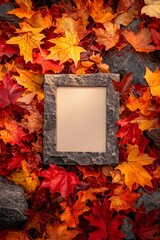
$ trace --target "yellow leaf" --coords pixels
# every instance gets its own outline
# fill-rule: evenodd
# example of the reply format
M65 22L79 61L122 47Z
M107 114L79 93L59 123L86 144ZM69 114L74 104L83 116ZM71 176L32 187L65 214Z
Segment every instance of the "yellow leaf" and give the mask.
M20 7L12 10L7 13L7 14L11 14L15 15L19 18L21 19L24 18L24 17L29 19L30 18L35 14L35 12L31 10L32 6L32 1L30 0L16 0L17 4L18 3Z
M120 165L115 168L118 169L122 172L121 173L125 175L125 183L128 187L131 192L132 188L132 187L135 182L143 187L146 185L152 187L152 183L151 182L152 178L149 174L142 166L152 164L154 160L155 159L150 157L146 154L143 154L139 152L138 147L137 145L128 145L127 147L128 157L128 161L126 162L124 162Z
M23 94L24 96L28 94L28 92L32 92L34 93L33 96L29 96L32 97L33 97L37 94L38 99L39 101L43 99L44 95L42 85L44 80L42 75L38 75L30 71L23 70L17 69L17 70L20 75L21 76L14 76L14 78L17 82L20 85L28 89ZM28 100L28 99L29 98L25 99ZM21 100L20 100L21 102L23 101Z
M15 184L20 185L22 186L25 192L26 198L29 198L34 192L37 186L40 184L38 178L35 173L31 173L30 169L26 161L22 161L22 169L18 171L13 172L11 175L11 179Z
M148 84L152 95L158 97L160 97L160 70L157 68L153 73L147 66L146 68L146 73L144 77L146 80Z
M36 34L29 32L28 33L20 34L18 35L20 36L13 37L5 42L8 44L14 44L19 45L20 51L20 55L24 56L24 59L26 63L30 61L32 62L33 61L32 54L33 49L37 48L44 42L40 41L45 37L44 34L40 34L36 33Z
M66 37L61 37L50 40L52 43L56 44L53 48L52 46L49 50L52 52L47 56L47 59L50 59L56 61L56 60L60 60L60 64L61 64L71 59L73 60L76 66L77 66L78 62L80 59L80 54L81 52L85 52L87 51L83 48L79 46L77 46L79 42L75 35L67 32L66 35Z

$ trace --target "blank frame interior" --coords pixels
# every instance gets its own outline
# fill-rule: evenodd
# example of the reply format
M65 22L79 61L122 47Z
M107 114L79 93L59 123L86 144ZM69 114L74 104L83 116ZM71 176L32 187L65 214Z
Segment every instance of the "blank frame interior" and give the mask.
M57 87L56 100L57 103L56 108L56 120L57 124L56 128L57 138L56 150L62 152L106 152L106 87Z
M119 79L119 74L109 74L97 73L95 74L76 75L74 74L49 74L45 75L44 88L44 143L44 163L51 163L61 165L72 165L76 164L83 165L94 165L117 164L119 161L117 140L115 137L117 130L116 122L119 120L119 95L115 90L112 83L112 79Z

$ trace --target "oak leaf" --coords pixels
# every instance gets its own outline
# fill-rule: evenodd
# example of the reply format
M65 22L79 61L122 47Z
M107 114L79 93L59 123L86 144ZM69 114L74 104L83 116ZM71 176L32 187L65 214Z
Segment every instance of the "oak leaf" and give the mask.
M19 4L20 7L9 11L8 13L7 11L7 14L11 14L15 15L19 18L21 19L24 18L24 17L29 19L30 18L35 14L35 12L31 10L32 6L32 1L30 0L15 0L15 2Z
M21 97L24 90L17 84L11 79L10 75L6 74L5 74L2 80L3 82L0 83L0 108L2 108L2 109L12 104L15 104L18 98Z
M110 22L108 22L104 24L104 28L106 29L98 28L99 29L93 28L94 32L95 31L97 39L96 40L100 45L104 45L106 50L107 50L113 47L118 43L119 39L119 28L118 30L117 26Z
M133 47L136 51L141 52L151 52L155 50L155 46L151 44L152 40L151 33L149 29L147 28L141 28L137 33L136 35L132 30L128 31L126 31L125 30L124 35L126 39Z
M153 73L147 66L146 68L146 72L144 77L146 80L149 86L150 90L150 91L153 96L160 97L160 70L157 68Z
M60 64L62 64L67 61L71 59L73 60L77 68L78 61L80 60L80 53L85 52L87 51L83 48L79 46L77 46L79 42L79 39L73 34L67 32L66 35L66 37L58 37L55 39L51 39L50 42L55 44L55 46L49 49L51 53L47 56L47 59L53 60L55 61L60 60Z
M16 32L17 33L20 35L13 37L6 41L7 44L14 44L19 46L20 51L20 55L23 56L26 63L30 61L32 62L33 60L32 53L33 49L38 48L43 42L44 41L40 41L46 36L44 34L38 33L40 32L44 29L42 28L32 28L29 24L25 23L20 23L21 29L17 29Z
M50 167L46 170L42 171L39 176L43 177L44 178L42 183L41 188L49 188L51 193L53 193L60 192L62 197L66 199L68 199L70 194L73 192L76 185L80 184L80 182L78 178L74 172L67 172L64 168L54 165L50 165Z
M109 199L109 201L111 201L110 209L114 209L118 212L122 210L126 211L130 209L133 209L131 210L135 211L135 207L134 207L137 200L137 199L140 195L139 193L131 192L130 191L130 190L122 185L121 185L114 189L114 193Z
M15 184L20 185L22 186L25 192L25 194L26 198L27 198L31 197L37 187L40 183L36 174L35 173L31 173L28 163L26 161L22 161L22 169L20 170L18 170L12 173L10 177L11 181L13 181Z
M26 90L23 94L23 97L31 92L32 92L32 99L36 94L38 99L40 102L43 99L44 95L43 91L42 86L44 80L42 75L38 74L35 74L34 72L26 70L17 69L19 76L14 76L14 78L17 82L17 83L25 88L26 88Z
M47 239L49 236L49 240L63 240L61 239L69 240L73 239L73 238L78 235L77 234L81 233L81 231L76 229L68 230L68 228L66 224L64 223L55 223L52 225L48 224L46 227L46 229Z
M143 187L146 185L152 187L152 183L151 182L152 178L149 174L143 167L145 165L147 165L152 164L155 159L150 157L146 154L140 153L137 145L128 145L127 147L128 157L128 161L123 163L116 167L117 170L118 168L121 172L121 173L125 175L125 183L128 187L131 192L132 190L133 184L136 183L142 186ZM130 177L133 176L135 177Z

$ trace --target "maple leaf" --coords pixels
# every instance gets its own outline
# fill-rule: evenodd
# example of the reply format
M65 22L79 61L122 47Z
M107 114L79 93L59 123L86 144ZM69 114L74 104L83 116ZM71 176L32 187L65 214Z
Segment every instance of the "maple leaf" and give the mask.
M97 37L96 41L101 45L104 45L106 50L107 50L113 47L118 43L119 39L119 31L117 27L117 26L110 22L108 22L104 24L104 28L106 29L98 28L99 29L93 28L93 29L95 32Z
M11 75L5 74L2 80L4 82L0 84L0 108L2 108L2 109L12 104L15 104L18 98L21 97L22 94L24 90L23 91L22 87L18 86L18 84L14 83L10 76Z
M37 94L38 100L40 101L42 100L44 96L42 86L44 80L42 75L35 74L34 72L25 70L18 69L18 72L20 76L14 76L14 78L18 83L20 85L26 88L27 89L24 93L23 95L29 94L27 93L29 92L33 92L32 95L33 95L32 98Z
M15 0L15 2L19 4L20 7L12 10L6 13L8 14L12 14L17 16L17 17L21 19L25 17L26 18L31 18L35 13L35 12L31 10L32 6L32 1L30 0Z
M26 135L23 130L22 127L20 127L17 123L17 122L12 119L8 119L10 118L6 119L5 119L1 122L2 126L0 132L0 136L2 140L3 140L5 144L8 143L10 143L12 145L16 144L21 145L22 143L22 138Z
M113 240L117 240L123 238L123 235L119 230L120 225L122 225L122 222L123 216L118 215L118 214L114 217L112 217L112 213L109 208L109 203L107 198L105 198L103 204L101 204L96 201L93 202L92 212L93 213L88 216L85 216L86 219L90 221L90 225L95 226L96 226L97 229L90 233L89 236L89 240L95 239L97 240L108 239Z
M29 239L26 233L25 233L21 231L9 231L5 237L4 239L7 240L29 240Z
M78 200L76 201L72 207L66 205L66 202L61 203L62 208L64 211L60 216L61 221L66 221L67 226L72 227L76 227L79 223L79 216L83 214L85 212L89 211L90 209L86 204L89 199L91 201L96 200L96 194L98 193L102 193L108 189L105 187L93 188L91 187L87 190L79 191L77 195L78 196Z
M42 67L42 74L44 74L48 71L54 71L54 73L59 73L63 70L64 66L62 63L60 66L58 61L48 60L46 60L47 55L47 51L46 50L39 47L40 53L37 53L33 52L33 62L41 65Z
M118 169L122 172L121 173L125 175L125 183L128 187L131 192L132 190L133 184L136 183L142 186L143 187L146 185L152 187L152 183L151 182L152 178L149 174L142 166L152 164L155 159L150 157L146 154L140 153L137 145L128 145L127 147L128 157L128 161L126 162L124 162L120 165L115 168ZM133 178L130 176L134 176Z
M42 183L41 188L49 188L51 193L60 192L62 197L66 199L68 199L70 194L72 193L76 185L80 184L79 180L75 173L73 172L67 172L64 168L56 166L57 165L50 165L50 167L46 170L42 171L39 176L43 177L44 179Z
M125 30L124 35L126 39L133 47L136 51L141 52L151 52L155 50L155 46L151 44L152 40L151 33L149 29L147 28L141 28L137 33L136 35L132 30L128 31L126 31Z
M10 180L14 182L15 184L20 185L22 186L25 192L26 198L30 198L34 192L37 187L40 183L38 179L38 178L35 173L31 173L30 170L29 166L25 160L23 161L22 162L22 169L20 170L18 170L12 173L10 177Z
M110 172L112 179L112 183L124 184L124 177L118 169L114 169L114 170Z
M61 239L69 240L73 239L73 238L78 235L77 234L81 233L81 231L76 229L68 230L68 228L66 224L64 223L56 223L52 225L48 224L46 227L46 233L48 238L49 236L49 240L63 240Z
M20 56L21 54L23 56L26 63L30 61L32 62L33 61L32 54L33 49L37 48L44 42L40 41L46 36L43 34L38 33L44 29L42 28L32 28L29 24L25 23L20 23L21 29L17 29L16 32L17 33L20 35L13 37L6 41L7 44L12 44L19 45L20 52Z
M95 22L103 23L103 24L107 22L109 22L114 18L118 15L116 14L114 14L112 10L113 9L109 7L105 7L104 4L104 0L97 0L91 1L93 0L87 0L88 3L89 13L91 15Z
M160 50L160 33L153 29L151 29L151 32L152 38L154 42L157 46L156 45L156 50Z
M135 9L134 6L133 8L129 8L128 10L118 15L114 20L115 24L120 28L120 25L127 26L131 23L134 18L138 15L138 13Z
M130 191L130 190L122 185L120 186L118 186L115 190L114 188L114 193L109 199L109 201L111 201L110 209L115 209L118 213L121 210L128 211L126 210L133 209L131 210L135 211L135 207L134 206L137 200L137 199L140 195L139 193L131 192Z
M152 129L153 128L159 127L158 118L149 119L141 115L140 116L131 121L131 123L138 123L139 127L141 130L141 131L148 130Z
M154 96L160 97L160 70L157 68L153 73L147 66L146 68L146 72L144 77L146 80L149 86L151 94Z
M59 38L48 40L52 43L56 44L55 46L50 48L51 53L47 56L47 59L54 60L54 61L59 60L60 60L60 64L61 64L71 59L73 60L77 68L78 61L80 60L80 53L85 52L87 51L83 48L77 45L79 42L78 38L72 34L67 32L66 35L66 37L57 37Z

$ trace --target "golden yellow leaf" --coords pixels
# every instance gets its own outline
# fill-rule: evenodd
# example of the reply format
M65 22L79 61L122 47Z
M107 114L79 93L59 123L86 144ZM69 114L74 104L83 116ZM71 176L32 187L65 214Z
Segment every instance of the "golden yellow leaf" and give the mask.
M66 35L66 37L61 37L50 40L51 43L57 44L49 49L51 52L47 57L47 59L50 59L56 61L56 60L60 60L60 64L61 64L71 59L73 60L76 66L77 66L78 62L80 59L80 54L81 52L85 52L87 51L83 48L79 46L77 46L79 42L78 38L72 34L67 32Z
M21 56L24 56L24 59L26 63L30 61L32 62L33 61L32 54L33 49L37 48L44 42L40 41L45 37L44 34L40 34L36 33L36 34L29 32L28 33L20 34L17 36L13 37L5 42L8 44L14 44L19 45L20 53Z
M20 170L15 171L12 173L10 178L15 184L20 185L22 186L25 192L26 198L32 197L31 196L34 192L36 188L40 183L38 179L38 178L35 173L31 173L29 166L26 161L23 160L22 163L22 169Z
M140 116L131 121L131 123L138 123L138 125L141 130L141 131L148 130L152 129L153 128L159 127L158 120L158 118L148 119L147 117L140 115Z
M100 45L104 45L106 50L107 50L113 47L118 43L119 39L119 30L117 26L110 22L106 22L108 23L104 24L105 29L99 28L98 29L94 28L92 29L95 31L97 39L96 40Z
M157 68L153 73L147 66L146 69L146 73L144 77L146 80L149 86L150 90L150 91L153 96L160 97L160 70Z
M41 101L43 99L44 95L42 85L44 80L42 75L38 75L31 71L29 71L17 69L17 70L20 75L21 76L14 76L14 78L17 82L20 85L28 89L23 93L23 96L25 96L29 94L29 92L33 92L34 93L33 96L29 96L32 97L34 97L37 93L38 100ZM22 101L22 99L17 101L25 102L26 101ZM29 100L27 99L26 99L27 101Z
M7 14L11 14L15 15L19 18L21 19L24 18L28 18L28 19L32 17L35 13L35 12L31 10L32 6L32 1L30 0L15 0L19 5L20 7L9 11Z
M139 152L138 147L137 145L127 145L128 159L128 161L123 163L116 167L117 170L118 168L121 172L121 173L125 175L125 183L128 187L130 191L132 191L132 187L135 182L143 187L146 185L152 187L152 181L151 183L152 178L149 174L142 166L152 164L154 160L155 159L150 157L146 154L143 154Z

